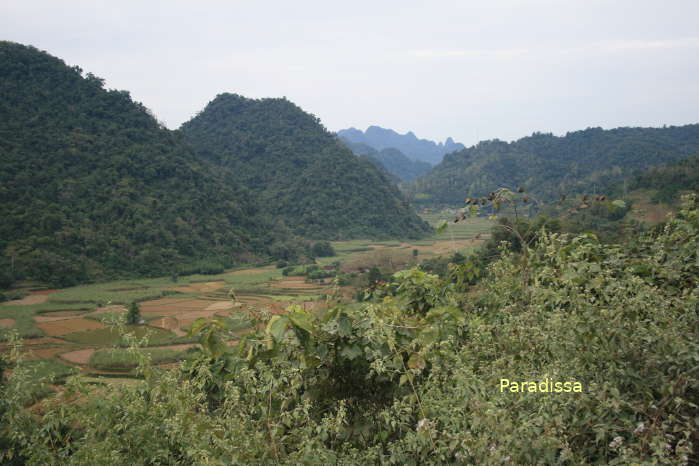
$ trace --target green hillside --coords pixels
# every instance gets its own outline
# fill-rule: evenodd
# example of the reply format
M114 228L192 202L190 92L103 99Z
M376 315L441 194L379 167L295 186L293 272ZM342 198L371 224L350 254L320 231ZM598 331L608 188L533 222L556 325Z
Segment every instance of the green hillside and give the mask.
M680 193L687 191L699 192L699 155L696 155L680 161L676 163L655 167L636 176L629 185L629 189L649 189L655 191L651 199L655 202L677 203Z
M500 187L526 186L529 192L540 198L549 199L565 194L604 192L640 170L683 159L699 152L699 124L676 127L652 128L621 128L610 130L595 128L569 133L561 137L540 133L509 143L497 140L483 142L459 152L446 155L442 163L414 183L411 190L417 201L427 203L461 205L466 196L483 196Z
M208 104L205 109L181 128L182 134L203 159L231 169L237 180L259 196L263 204L274 216L278 216L297 233L305 237L333 239L364 237L384 238L393 237L417 237L431 230L429 226L421 220L409 206L397 189L371 162L356 156L320 124L319 120L285 99L249 99L233 94L221 94Z
M248 193L236 185L224 171L214 170L194 155L179 135L162 127L143 105L132 101L128 92L104 89L102 80L34 48L9 42L0 42L0 148L0 267L4 287L13 279L36 279L63 286L106 277L168 274L215 257L218 264L229 265L266 252L272 241L269 225Z

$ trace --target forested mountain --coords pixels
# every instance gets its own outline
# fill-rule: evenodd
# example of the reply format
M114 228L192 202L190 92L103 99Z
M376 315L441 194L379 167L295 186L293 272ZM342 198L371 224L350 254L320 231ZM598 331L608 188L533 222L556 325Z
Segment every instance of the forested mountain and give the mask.
M176 273L180 266L214 258L220 264L229 265L253 254L266 254L273 240L283 239L283 231L271 228L246 190L237 186L225 171L207 166L182 140L181 136L162 127L142 105L131 100L128 92L104 89L102 80L34 48L9 42L0 42L0 213L0 267L5 285L12 278L36 279L63 286L99 278Z
M278 216L298 234L311 238L392 237L416 237L430 231L430 227L417 216L396 188L371 162L356 156L315 118L287 100L277 98L249 99L233 94L221 94L208 104L202 112L181 127L181 132L202 159L231 169L239 181L257 194L272 216Z
M411 189L417 201L435 204L462 205L465 197L486 195L497 188L525 186L529 192L543 199L549 199L564 194L588 192L604 192L640 170L683 159L699 152L699 124L678 127L648 128L621 128L610 130L595 128L569 133L561 137L540 133L509 143L497 140L486 141L456 153L448 154L440 165L414 183Z
M650 189L655 191L652 200L659 202L674 203L678 201L680 193L687 191L693 191L699 194L699 154L675 163L652 168L636 176L631 182L628 187L630 189Z
M422 139L418 139L412 132L402 135L390 129L385 129L378 126L369 126L365 132L354 128L345 129L337 132L338 136L353 143L359 143L367 145L379 151L389 148L394 148L411 158L415 160L426 162L432 165L439 164L445 154L465 149L463 145L459 143L455 143L450 136L444 143L436 143L430 140Z
M357 155L366 157L374 161L394 177L397 178L396 182L410 182L431 170L432 166L426 162L411 159L397 149L393 148L387 148L379 151L363 143L354 143L341 137L339 138Z

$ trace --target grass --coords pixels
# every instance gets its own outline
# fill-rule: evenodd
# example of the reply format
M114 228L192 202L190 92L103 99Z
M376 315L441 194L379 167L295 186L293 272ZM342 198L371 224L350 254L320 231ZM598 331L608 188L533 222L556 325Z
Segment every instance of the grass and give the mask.
M279 302L298 302L313 301L317 301L321 299L322 295L279 295L271 297L273 300Z
M60 384L64 383L66 378L77 373L76 369L61 363L53 359L44 359L33 361L25 361L22 365L24 369L28 371L28 378L31 383L28 385L28 389L26 405L29 406L39 401L54 392L49 384Z
M136 354L129 350L125 349L103 349L95 352L91 357L88 366L94 369L101 370L128 371L138 366L138 359ZM196 348L184 350L177 350L158 348L159 349L137 350L146 354L150 359L151 363L157 365L177 362L186 359L198 351Z
M439 212L422 213L420 216L434 227L444 219L449 223L446 231L442 233L435 233L432 237L433 240L456 240L471 239L477 234L485 234L489 233L494 223L493 221L483 217L466 218L466 219L457 223L452 223L456 215L453 211L444 210Z
M63 383L68 376L76 374L77 372L75 368L61 363L53 359L41 359L43 360L28 361L24 363L35 375L37 381L42 380L54 383Z
M63 339L76 343L91 345L108 345L110 346L122 344L122 337L117 328L107 327L94 330L75 332L62 336ZM176 340L176 336L170 331L155 327L145 326L126 326L127 332L134 333L136 337L140 339L149 334L148 345L155 345L168 344Z
M19 333L19 336L23 338L37 338L45 336L44 332L37 327L33 317L38 314L46 314L54 311L73 310L91 310L95 306L85 305L77 306L74 304L41 303L43 304L25 305L4 305L0 306L0 319L5 319L7 318L15 320L14 326L10 329L4 328L0 328L0 341L6 340L10 331L15 328Z

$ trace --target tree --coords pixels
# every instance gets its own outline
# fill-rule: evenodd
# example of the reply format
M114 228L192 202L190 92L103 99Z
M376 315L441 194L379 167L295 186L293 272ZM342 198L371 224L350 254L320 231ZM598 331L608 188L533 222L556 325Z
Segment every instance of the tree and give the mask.
M139 305L135 302L132 302L128 310L127 315L127 325L134 325L138 324L141 320L141 313Z

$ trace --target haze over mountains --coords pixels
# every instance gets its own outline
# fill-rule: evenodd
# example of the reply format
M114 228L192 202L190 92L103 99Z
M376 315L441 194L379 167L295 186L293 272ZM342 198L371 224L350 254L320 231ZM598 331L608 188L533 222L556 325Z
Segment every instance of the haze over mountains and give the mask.
M385 149L379 150L362 143L356 143L340 138L356 155L365 157L372 161L377 166L386 171L395 183L408 182L413 181L420 176L430 171L432 167L429 163L418 160L411 159L397 149L390 147Z
M386 129L378 126L371 126L364 132L355 128L344 129L337 132L338 136L347 141L367 145L379 151L388 148L395 148L412 159L426 162L432 165L440 163L444 154L465 149L464 145L453 141L450 136L444 143L417 138L412 132L402 135L390 129Z

